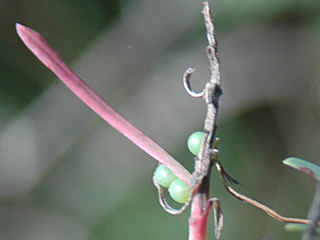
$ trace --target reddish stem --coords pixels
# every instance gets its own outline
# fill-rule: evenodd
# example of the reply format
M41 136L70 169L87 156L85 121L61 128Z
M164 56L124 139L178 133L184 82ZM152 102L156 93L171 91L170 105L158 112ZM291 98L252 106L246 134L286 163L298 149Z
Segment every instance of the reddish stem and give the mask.
M189 240L205 240L206 238L207 221L208 219L209 211L211 207L212 203L207 199L203 199L203 197L208 198L203 194L199 193L194 196L191 209L191 214L189 218ZM205 206L202 206L204 202Z

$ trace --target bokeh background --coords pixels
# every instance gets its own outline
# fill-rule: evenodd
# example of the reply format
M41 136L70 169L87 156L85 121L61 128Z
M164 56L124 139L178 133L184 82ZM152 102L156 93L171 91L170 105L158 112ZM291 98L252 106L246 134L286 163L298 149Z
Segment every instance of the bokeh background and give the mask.
M197 68L192 80L194 90L201 90L209 75L205 49L207 45L201 12L202 4L201 0L97 0L93 1L85 0L0 0L0 239L8 240L52 240L87 239L98 240L121 239L187 239L188 231L187 223L189 211L179 216L172 216L163 211L158 202L156 190L150 179L158 163L113 129L83 104L47 69L26 49L16 34L14 24L18 22L37 30L58 50L67 63L115 109L169 152L192 172L193 158L186 148L186 139L191 132L202 129L205 112L205 102L190 97L182 87L182 74L190 66ZM316 0L216 0L210 1L218 37L224 92L222 99L217 136L222 139L219 148L222 162L229 173L245 185L237 190L264 203L287 216L306 217L316 182L305 175L283 165L281 161L288 156L295 156L317 163L320 155L319 97L320 63L320 2ZM211 195L220 198L225 220L222 239L258 239L271 240L300 239L301 233L288 233L283 230L284 224L274 220L259 210L227 194L213 169ZM208 239L214 239L213 217L211 214L208 227Z

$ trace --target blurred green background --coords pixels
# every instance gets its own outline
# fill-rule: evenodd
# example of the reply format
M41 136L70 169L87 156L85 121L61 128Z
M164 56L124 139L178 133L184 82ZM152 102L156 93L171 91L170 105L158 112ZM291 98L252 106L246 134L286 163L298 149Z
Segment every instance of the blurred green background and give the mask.
M172 216L163 211L158 202L156 190L151 180L157 162L147 155L109 126L82 103L47 69L30 53L16 35L14 23L18 22L39 31L60 53L67 63L115 109L169 152L192 172L193 159L186 147L186 140L189 134L202 128L205 114L205 102L190 97L184 91L181 78L185 69L192 66L198 68L191 81L195 90L201 90L209 75L205 51L206 43L200 0L147 0L115 1L63 0L53 1L0 0L0 161L0 239L10 240L25 239L94 239L187 239L189 211L179 216ZM283 165L280 161L289 156L296 156L315 163L319 163L320 119L319 109L320 51L320 2L316 0L242 0L216 0L209 2L213 13L220 50L224 94L222 98L217 136L221 137L220 156L227 171L244 185L237 190L268 205L283 215L306 218L316 182L305 175ZM288 233L283 230L284 224L275 221L261 211L239 201L227 193L213 170L211 194L221 200L225 223L221 239L300 239L301 233ZM211 214L208 227L208 239L214 239L213 217Z

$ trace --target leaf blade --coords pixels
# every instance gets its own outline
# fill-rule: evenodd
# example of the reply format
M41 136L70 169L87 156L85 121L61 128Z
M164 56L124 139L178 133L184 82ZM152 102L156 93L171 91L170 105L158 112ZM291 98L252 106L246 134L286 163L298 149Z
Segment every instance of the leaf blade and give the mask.
M320 181L320 166L317 165L310 162L306 161L305 160L293 157L289 157L284 160L283 161L284 164L298 170L303 172L314 178L318 181Z
M17 22L16 27L17 33L23 42L36 57L60 79L74 94L96 113L113 127L144 151L159 162L165 165L179 178L189 184L191 178L191 174L176 160L168 153L156 143L119 114L114 110L92 89L78 76L68 67L60 57L57 51L51 47L41 35L35 31L18 23Z

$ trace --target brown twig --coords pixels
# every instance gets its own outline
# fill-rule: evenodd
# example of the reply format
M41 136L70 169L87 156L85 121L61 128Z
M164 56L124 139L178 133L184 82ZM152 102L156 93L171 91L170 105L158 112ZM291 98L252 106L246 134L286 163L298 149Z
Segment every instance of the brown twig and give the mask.
M275 211L271 208L257 201L237 192L229 185L225 175L224 174L224 170L219 160L218 161L216 157L215 163L216 167L220 174L220 178L222 179L224 186L228 192L238 199L250 204L251 205L260 209L276 220L287 223L288 223L311 224L311 221L306 219L295 218L285 217L281 215ZM318 222L318 226L320 226L320 222Z

